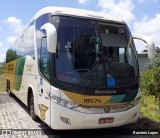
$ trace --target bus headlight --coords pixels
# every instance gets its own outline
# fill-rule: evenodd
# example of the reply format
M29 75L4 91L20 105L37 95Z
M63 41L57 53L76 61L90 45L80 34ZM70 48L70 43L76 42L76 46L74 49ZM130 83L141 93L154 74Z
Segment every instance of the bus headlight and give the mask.
M51 96L52 101L64 107L72 109L73 108L78 106L78 105L74 103L61 98L54 95Z

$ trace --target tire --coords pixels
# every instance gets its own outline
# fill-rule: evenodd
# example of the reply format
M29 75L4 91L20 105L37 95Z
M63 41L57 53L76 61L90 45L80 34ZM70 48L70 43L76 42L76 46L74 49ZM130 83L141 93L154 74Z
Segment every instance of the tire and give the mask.
M10 82L11 81L7 80L6 89L8 93L8 94L11 98L12 94L10 90Z
M35 116L34 107L34 99L33 94L32 92L30 96L29 105L30 115L34 121L37 121L38 120L38 116L36 114Z

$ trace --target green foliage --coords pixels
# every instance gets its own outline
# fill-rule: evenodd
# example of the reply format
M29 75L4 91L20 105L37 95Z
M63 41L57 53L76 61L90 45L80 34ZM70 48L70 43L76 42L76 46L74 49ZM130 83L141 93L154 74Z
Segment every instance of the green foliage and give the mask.
M146 65L147 69L151 69L155 67L156 66L160 66L160 54L157 54L155 58L156 59L150 60L149 59Z
M156 97L156 99L159 97L160 93L160 67L156 66L154 67L150 70L148 70L145 72L141 73L141 82L140 84L141 90L146 92L150 95L152 95Z
M6 88L6 80L4 74L0 74L0 92L4 92Z
M5 66L1 66L3 67L0 67L0 74L3 74L5 70Z
M141 103L141 105L140 112L143 117L146 117L154 121L159 122L160 122L160 115L158 107L158 104L156 104L155 97L150 95L145 95L147 94L142 92Z
M9 49L6 54L6 63L7 63L16 59L17 59L17 56L16 52L10 49Z
M153 69L148 70L145 72L141 73L141 80L140 87L142 91L143 91L148 95L154 96L155 98L155 100L159 101L159 110L160 108L160 66L156 66L152 68Z

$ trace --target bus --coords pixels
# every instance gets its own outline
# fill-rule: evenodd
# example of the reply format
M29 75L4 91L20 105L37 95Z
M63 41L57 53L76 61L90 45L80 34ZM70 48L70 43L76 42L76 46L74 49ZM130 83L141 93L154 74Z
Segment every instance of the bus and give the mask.
M57 130L72 129L89 129L115 127L135 122L138 121L140 105L139 74L137 54L133 38L143 40L149 48L149 58L154 58L154 43L147 36L137 35L132 35L126 23L119 19L97 12L79 9L60 7L46 7L37 12L22 32L16 39L6 54L6 61L5 72L7 85L6 86L7 91L10 96L13 94L25 104L29 108L30 114L33 120L39 118L50 127Z

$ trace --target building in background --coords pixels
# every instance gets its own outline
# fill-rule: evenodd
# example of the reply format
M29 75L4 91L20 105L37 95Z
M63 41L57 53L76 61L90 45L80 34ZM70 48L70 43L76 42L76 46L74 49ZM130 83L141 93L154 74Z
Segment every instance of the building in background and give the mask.
M146 52L141 52L143 53L138 53L139 69L140 72L146 71L146 69L147 69L145 65L146 65L148 58L148 53Z

